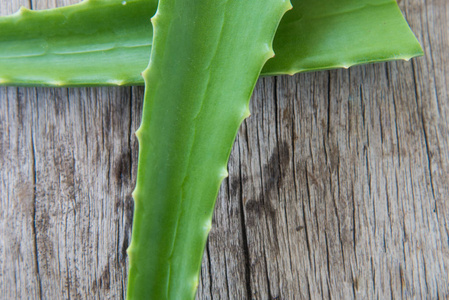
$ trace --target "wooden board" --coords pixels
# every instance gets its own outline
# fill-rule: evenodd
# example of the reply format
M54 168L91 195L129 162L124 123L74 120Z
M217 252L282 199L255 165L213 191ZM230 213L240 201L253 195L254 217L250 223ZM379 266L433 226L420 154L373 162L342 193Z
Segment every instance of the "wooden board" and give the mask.
M400 5L425 51L425 56L408 62L383 63L339 70L260 79L251 102L252 115L242 126L233 149L229 165L230 176L222 185L203 262L198 299L333 299L449 298L449 64L449 2L445 0L401 0ZM126 249L130 241L133 207L131 193L135 185L138 147L134 132L140 123L144 88L81 88L77 89L21 88L0 88L0 299L119 299L125 297L127 269ZM40 9L76 3L76 0L1 0L0 13L4 15L16 11L20 5Z

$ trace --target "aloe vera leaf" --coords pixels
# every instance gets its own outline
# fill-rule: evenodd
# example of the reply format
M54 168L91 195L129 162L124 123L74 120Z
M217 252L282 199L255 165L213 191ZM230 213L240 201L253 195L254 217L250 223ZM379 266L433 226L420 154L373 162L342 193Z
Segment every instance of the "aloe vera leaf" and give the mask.
M77 4L60 8L37 11L33 11L23 7L13 15L0 18L0 84L5 85L34 86L82 86L105 85L129 85L144 83L141 74L147 63L151 51L152 29L150 19L156 10L158 0L87 0Z
M139 141L139 160L136 189L133 194L135 207L131 245L128 250L130 263L127 299L192 299L196 293L203 252L211 225L213 211L220 184L227 175L227 163L234 140L241 122L249 115L249 100L264 63L273 56L272 41L281 17L291 6L289 0L262 0L252 1L230 0L161 0L156 15L152 20L154 28L154 41L149 66L143 73L146 86L142 122L136 134Z
M274 41L275 57L267 62L262 73L267 74L292 74L300 72L324 69L345 68L358 64L401 59L407 60L423 54L421 46L405 21L395 0L341 0L337 1L321 0L299 0L293 1L294 9L285 15L278 29L278 33Z
M151 50L152 32L148 16L152 16L156 10L157 0L86 0L80 4L42 11L31 11L23 8L14 15L0 18L0 85L47 86L91 86L114 85L140 85L144 83L140 73L147 65ZM291 74L298 72L351 66L355 64L411 58L423 54L420 46L401 14L395 0L292 0L294 9L285 16L280 25L275 38L274 47L277 56L268 62L262 71L262 75Z

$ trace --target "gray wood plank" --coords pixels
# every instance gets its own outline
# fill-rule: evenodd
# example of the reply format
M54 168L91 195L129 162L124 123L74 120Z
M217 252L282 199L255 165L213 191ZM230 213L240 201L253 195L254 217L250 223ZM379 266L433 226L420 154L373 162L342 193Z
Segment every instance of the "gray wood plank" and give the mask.
M221 186L209 239L204 256L197 299L211 299L430 298L449 298L449 120L448 76L449 22L449 3L444 0L403 0L399 4L426 52L425 57L406 62L383 63L340 70L259 79L251 104L252 116L243 123L231 154L228 177ZM140 124L143 88L89 88L73 89L19 88L0 88L0 299L119 299L125 297L127 269L126 249L130 241L133 207L131 195L136 179L138 145L134 133ZM9 0L0 2L0 13L4 15L15 11L22 5L36 9L60 6L78 2L74 0Z

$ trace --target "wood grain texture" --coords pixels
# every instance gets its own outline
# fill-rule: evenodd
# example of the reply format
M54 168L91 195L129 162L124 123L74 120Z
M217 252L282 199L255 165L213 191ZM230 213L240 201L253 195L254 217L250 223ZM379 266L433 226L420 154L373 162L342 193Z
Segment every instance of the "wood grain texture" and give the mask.
M198 299L377 299L402 298L449 299L449 55L449 2L445 0L401 0L400 5L426 53L424 57L407 62L385 63L332 71L260 79L251 102L252 115L241 128L229 162L229 178L224 182L220 191L211 232L204 256ZM127 265L126 249L130 241L133 207L131 195L136 179L138 145L134 133L140 123L143 88L91 88L69 89L20 88L8 87L0 90L0 299L119 299L125 297ZM0 13L4 15L16 11L20 5L40 9L76 3L76 0L1 0Z

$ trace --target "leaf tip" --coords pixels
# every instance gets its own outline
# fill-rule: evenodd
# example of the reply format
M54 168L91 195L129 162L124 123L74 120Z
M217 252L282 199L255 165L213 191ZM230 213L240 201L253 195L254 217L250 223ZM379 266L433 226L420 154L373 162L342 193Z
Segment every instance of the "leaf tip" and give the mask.
M195 294L197 290L199 285L199 277L197 276L195 276L193 283L193 290Z
M144 79L147 78L150 72L150 68L148 66L142 73L141 71L141 75ZM151 57L150 60L151 62Z
M126 252L130 260L133 258L133 255L135 251L135 249L133 245L132 240L131 242L127 249L126 248Z
M414 57L412 56L405 56L401 58L403 59L403 60L407 62L408 62Z
M272 45L268 43L264 43L263 48L264 46L265 60L267 60L274 57L275 55Z
M251 116L250 110L248 106L245 106L242 112L242 116L243 120Z
M154 25L152 26L155 26L159 18L159 10L157 10L153 17L150 19L152 24Z
M136 199L137 195L137 186L132 193L131 195L133 199Z
M123 80L119 80L116 79L112 80L108 80L107 83L112 85L121 86L125 85L126 83L127 82Z
M136 136L140 144L142 136L142 131L140 126L139 128L135 133Z
M23 6L20 6L19 10L13 15L17 15L22 16L25 14L31 12L31 10Z
M49 84L53 86L60 87L64 86L67 83L63 81L54 80L56 81L49 81Z
M207 235L209 233L212 227L212 225L211 218L209 218L205 223L203 227L203 228Z
M226 167L224 167L220 172L220 177L222 180L228 177L229 175L229 174Z

